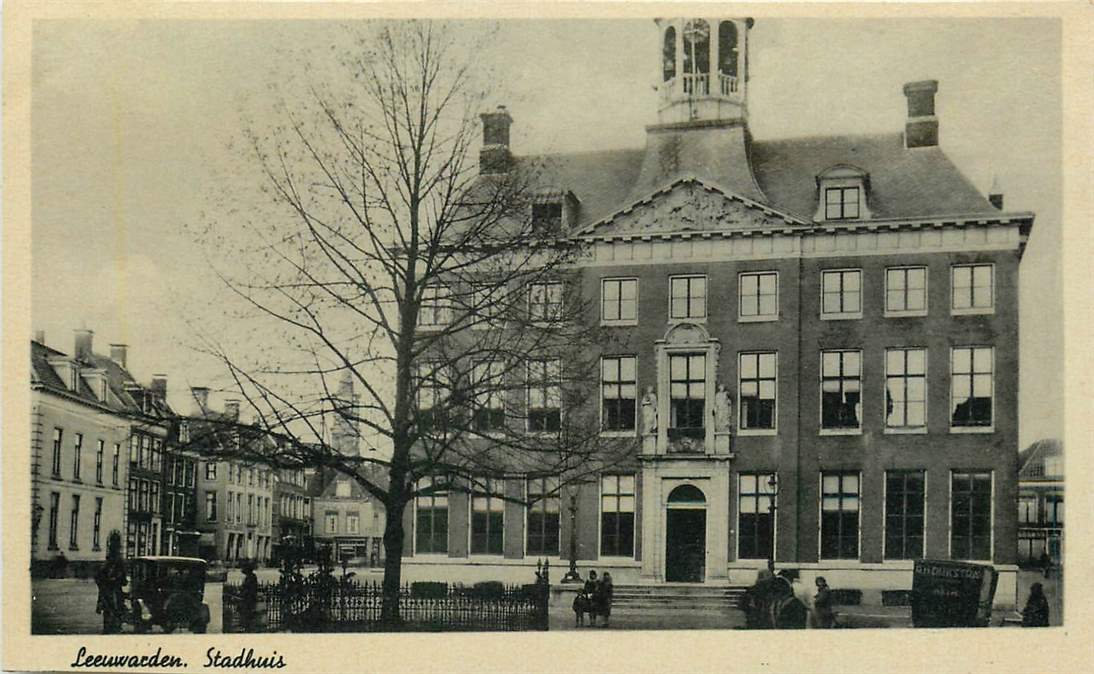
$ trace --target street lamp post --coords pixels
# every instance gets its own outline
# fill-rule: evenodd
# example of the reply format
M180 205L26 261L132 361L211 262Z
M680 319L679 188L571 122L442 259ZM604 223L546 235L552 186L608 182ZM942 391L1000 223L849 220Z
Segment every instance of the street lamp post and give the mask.
M773 574L775 570L775 545L774 534L775 530L776 500L778 489L777 475L773 473L768 480L768 484L770 493L769 512L771 516L771 526L772 538L770 552L768 562L768 570Z
M577 496L578 486L572 482L567 487L569 498L568 508L570 517L569 532L569 569L560 581L563 583L574 583L581 582L581 577L577 570L576 561L577 554L576 531Z

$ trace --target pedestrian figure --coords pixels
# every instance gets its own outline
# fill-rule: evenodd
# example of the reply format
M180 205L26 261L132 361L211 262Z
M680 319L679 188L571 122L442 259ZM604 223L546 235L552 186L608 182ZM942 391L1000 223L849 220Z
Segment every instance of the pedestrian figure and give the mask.
M603 626L607 627L609 622L611 610L612 596L614 591L612 578L610 573L605 571L597 588L596 601L596 612L603 617ZM593 622L595 625L595 616Z
M776 629L804 629L808 621L808 612L805 606L794 594L790 578L783 571L771 581L769 596L770 608L770 625Z
M1043 578L1048 579L1050 575L1052 566L1052 560L1047 551L1043 551L1039 561L1042 568Z
M103 615L103 635L121 633L122 617L125 611L125 594L123 589L127 581L125 565L121 555L121 533L115 530L108 535L106 560L96 575L96 583L98 590L96 612Z
M758 573L755 583L744 594L744 607L747 629L760 629L772 627L769 620L768 604L771 582L774 576L768 569L761 569Z
M258 589L258 584L253 562L249 560L243 562L242 568L244 577L241 589L240 614L243 632L251 632L254 628Z
M1047 600L1043 592L1043 587L1041 583L1033 583L1030 589L1030 593L1026 604L1022 614L1022 625L1025 627L1045 627L1049 626L1049 608Z
M822 576L818 576L815 581L817 590L813 600L812 616L811 617L812 627L822 629L826 629L834 627L833 599L830 588L827 584L826 579Z
M596 603L597 589L599 585L597 574L595 570L590 570L589 575L579 595L580 603L575 599L575 611L577 611L579 603L581 607L581 615L578 616L578 625L584 625L583 614L588 613L590 627L595 625L597 608Z

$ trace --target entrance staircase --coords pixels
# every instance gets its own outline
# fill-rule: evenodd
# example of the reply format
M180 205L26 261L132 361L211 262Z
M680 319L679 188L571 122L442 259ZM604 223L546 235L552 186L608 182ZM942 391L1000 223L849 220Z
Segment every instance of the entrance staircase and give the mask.
M656 584L614 585L613 592L612 608L626 610L631 609L728 610L740 609L740 603L748 586L742 585L712 585L681 583Z

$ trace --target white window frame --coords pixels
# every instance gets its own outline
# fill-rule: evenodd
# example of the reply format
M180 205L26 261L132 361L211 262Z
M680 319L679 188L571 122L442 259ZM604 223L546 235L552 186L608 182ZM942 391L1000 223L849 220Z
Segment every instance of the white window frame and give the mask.
M737 370L737 434L741 436L773 436L778 434L779 413L778 415L779 401L778 389L779 385L779 360L777 351L743 351L738 353ZM774 381L775 391L773 421L773 428L745 428L743 422L742 371L742 360L745 355L752 355L756 356L769 355L774 356L775 370ZM757 359L757 368L760 363Z
M822 269L820 273L819 300L820 320L857 320L863 318L863 307L865 299L865 289L864 274L862 268L838 268L834 269ZM840 293L842 306L844 290L842 275L853 272L858 274L859 284L858 294L859 298L859 307L857 311L825 312L824 300L825 296L825 277L830 274L841 274Z
M923 532L922 553L920 559L926 559L929 518L927 514L928 510L929 489L928 476L929 471L925 468L916 468L885 468L882 472L882 503L883 507L881 544L882 550L881 558L883 563L906 563L909 559L886 559L885 554L885 547L887 538L887 525L888 505L887 496L888 476L890 472L921 472L923 476Z
M598 559L617 560L634 560L637 553L637 545L638 529L641 525L638 516L638 509L639 501L638 486L639 482L638 473L632 473L624 472L620 473L603 473L598 475L597 484L597 539L596 546ZM633 482L633 491L631 495L633 502L632 517L632 539L631 543L632 555L606 555L602 549L603 509L603 478L609 476L619 477L630 476ZM618 501L620 492L615 494ZM618 510L614 512L623 512Z
M994 346L974 345L951 345L949 356L949 377L947 414L948 418L949 434L990 434L995 432L995 424L997 411L995 402L997 393L996 378L997 369L995 359L996 350ZM976 349L985 348L991 351L991 379L992 383L991 400L991 424L987 426L953 426L953 419L954 399L953 392L953 366L954 350L959 349ZM975 356L975 351L970 357L971 363Z
M600 290L600 305L599 309L601 325L608 326L634 326L638 325L638 318L640 283L638 277L606 277L601 279ZM619 283L620 293L624 282L633 282L634 286L634 318L626 318L608 319L605 315L605 289L610 282Z
M483 283L472 283L470 289L470 313L474 314L471 324L471 330L484 330L497 329L503 327L505 323L502 311L494 313L490 309L494 304L491 299L502 299L508 292L506 288L497 283L481 282Z
M826 181L826 184L822 185L820 192L820 208L823 214L823 221L855 221L863 218L864 204L864 191L860 181ZM837 217L830 216L828 206L828 193L839 190L841 197L837 202L840 213ZM856 196L855 202L857 213L853 216L844 215L846 201L842 194L853 190Z
M522 479L523 494L526 505L523 509L524 515L524 523L522 547L522 557L528 557L529 516L532 510L538 504L530 504L530 494L529 483L535 480L542 481L555 480L557 488L553 493L558 501L559 510L558 553L554 555L547 555L543 553L531 553L541 557L560 559L563 552L562 524L563 520L563 496L564 490L560 476L555 475L538 478L526 478ZM545 498L551 495L547 494Z
M994 562L994 543L995 523L994 519L995 509L995 469L972 469L950 468L949 473L949 490L947 520L947 559L951 561L981 562ZM990 486L989 517L989 559L983 560L954 560L952 547L953 539L953 504L954 500L953 477L955 473L972 474L989 473Z
M560 321L564 315L565 307L565 290L562 281L539 281L528 283L526 302L528 318L533 325L542 326L549 325L554 321ZM533 294L536 287L543 287L544 307L557 306L556 315L537 316L533 309ZM551 292L557 288L557 302L552 301Z
M503 559L505 555L507 520L507 502L504 498L504 493L507 486L505 478L486 478L486 491L477 492L487 497L491 502L496 499L501 502L502 524L502 548L500 553L479 553L473 552L473 533L474 501L476 494L476 486L472 483L467 493L467 550L469 559ZM495 481L500 482L502 486L500 490L494 489ZM495 496L492 492L501 491L502 496ZM488 513L493 511L487 509Z
M421 304L418 315L418 328L424 331L430 331L441 330L450 324L452 319L452 296L451 287L442 283L434 283L426 286L422 292ZM430 322L425 321L427 304L429 308Z
M562 372L563 364L561 358L537 358L527 361L525 367L525 429L529 434L556 435L561 432L563 415L562 386L563 379ZM535 430L531 428L531 412L532 408L531 401L534 384L541 387L546 402L547 388L553 385L558 388L558 400L559 430ZM544 370L544 378L533 380L532 363L541 364L549 364ZM557 363L558 380L553 383L545 379L550 373L549 363ZM534 409L550 410L554 408L546 407Z
M972 263L953 264L950 268L950 314L954 316L971 315L987 315L995 313L997 280L996 275L995 264L991 262L976 262ZM975 276L976 267L986 267L990 269L991 276L990 295L991 301L989 306L982 307L955 308L955 271L960 268L969 268L971 276ZM975 299L971 295L970 300ZM972 277L969 282L972 283Z
M866 399L864 351L862 348L832 348L819 350L820 358L818 362L818 435L823 436L862 435L866 408ZM825 353L847 353L850 352L859 353L859 402L858 427L824 428L824 392L823 387L825 378L823 361Z
M779 488L779 480L777 471L769 470L744 470L737 472L736 502L734 505L736 517L735 527L735 536L734 561L749 562L762 561L761 558L744 558L740 557L741 515L740 503L742 495L741 478L746 475L755 476L759 481L759 476L775 476L775 483L774 492L770 495L775 504L775 508L772 525L772 551L774 559L778 560L778 516L779 504L778 500Z
M779 321L780 315L780 293L779 274L777 270L739 271L737 278L737 292L738 322L742 323ZM773 276L775 280L775 305L773 314L759 314L746 316L743 312L744 305L743 296L744 279L751 276L758 277L769 276ZM761 296L759 292L759 282L757 282L757 298Z
M818 561L825 562L860 564L863 556L862 537L863 482L861 469L850 469L844 470L840 469L822 470L818 470L818 496L817 505L818 511L817 529L818 537L817 541ZM826 558L822 556L823 544L823 501L824 497L823 484L825 472L842 476L855 473L858 477L857 536L858 555L854 558Z
M929 400L930 396L929 385L929 349L924 346L898 346L896 347L886 347L883 352L884 362L884 386L881 404L883 427L883 434L927 434L929 424ZM888 355L890 351L909 351L912 350L919 350L923 352L924 371L923 375L924 385L924 409L923 416L924 422L922 426L890 426L888 422L888 414L887 403L889 374L888 367Z
M640 400L638 393L638 356L633 354L618 354L614 355L602 355L599 364L598 402L599 410L600 437L633 437L637 435L640 418L639 410ZM604 377L604 360L613 359L621 361L626 358L634 359L634 385L635 389L634 408L634 428L627 430L604 430L604 388L605 384ZM618 381L613 383L616 387L622 386L622 378Z
M338 526L339 512L333 512L324 511L324 534L338 534ZM333 521L334 529L332 532L330 525Z
M451 512L451 497L452 493L450 489L442 492L435 492L429 495L414 495L413 500L413 524L411 531L413 557L420 557L447 558L450 553L448 542L446 539L445 552L419 552L417 537L417 518L420 499L430 498L434 504L437 496L444 496L445 502L446 537L450 534ZM436 481L434 477L427 476L419 479L416 485L416 489L423 489L425 480L430 480L433 485ZM470 512L469 510L468 532L470 535ZM468 552L470 555L470 538L468 538ZM468 504L470 508L470 493L469 491Z
M682 274L678 275L670 275L669 280L668 305L668 324L689 323L696 323L705 324L710 313L709 300L709 280L706 274ZM690 293L691 283L688 283L689 293L686 297L689 315L684 317L673 317L673 284L679 280L692 280L694 279L702 279L704 288L703 297L703 312L701 316L690 316L690 306L693 298Z
M885 268L884 293L884 317L922 317L928 315L929 307L929 268L925 265L899 265ZM913 270L923 270L923 288L924 300L922 309L904 310L891 309L889 305L889 273L897 271L904 272L905 282L907 284L907 272ZM905 297L907 297L907 286L905 286Z

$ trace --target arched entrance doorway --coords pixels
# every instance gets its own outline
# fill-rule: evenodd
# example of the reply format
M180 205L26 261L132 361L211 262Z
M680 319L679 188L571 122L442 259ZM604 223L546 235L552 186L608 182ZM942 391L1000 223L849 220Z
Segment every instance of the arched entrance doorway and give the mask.
M698 488L688 483L676 487L670 493L667 501L666 520L666 559L665 580L669 582L703 582L705 578L706 534L706 499L704 493Z

